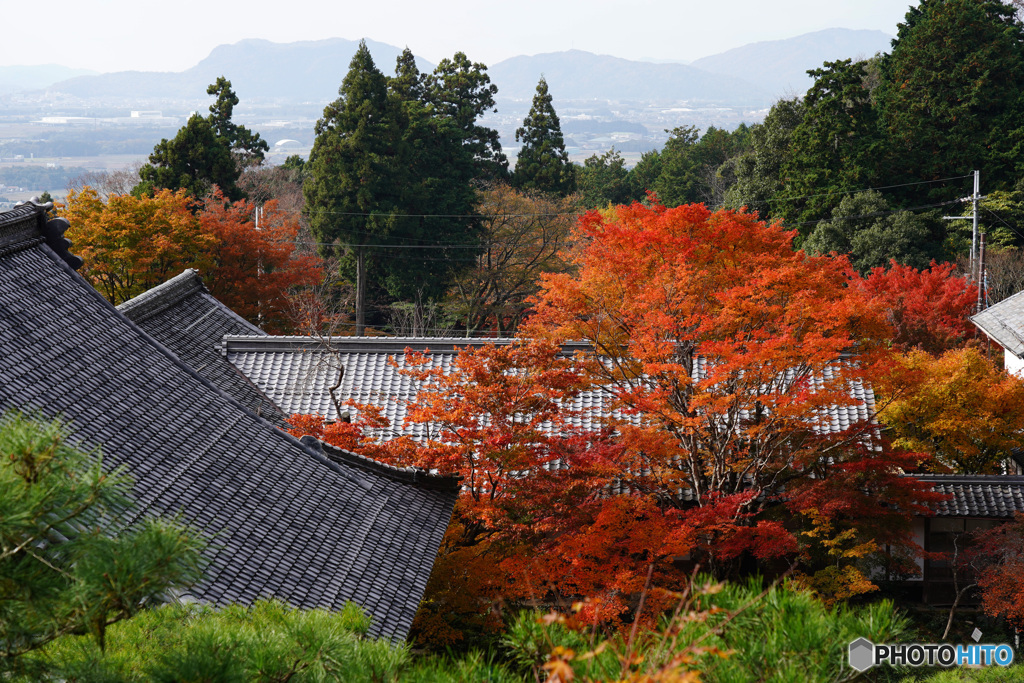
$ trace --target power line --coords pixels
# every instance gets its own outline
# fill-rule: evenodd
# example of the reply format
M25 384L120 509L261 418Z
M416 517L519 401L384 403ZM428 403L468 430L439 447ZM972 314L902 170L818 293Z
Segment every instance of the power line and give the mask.
M782 201L787 201L828 196L854 194L867 191L892 189L925 184L933 184L972 177L972 174L962 176L958 176L928 181L918 181L887 186L871 187L847 191L840 191L823 193L791 197L782 197L765 200L768 203Z
M1018 229L1007 222L993 210L990 208L982 205L981 209L982 208L990 213L998 220L1015 233L1024 240L1024 235ZM964 218L968 219L971 217L966 217Z
M969 197L950 201L893 210L875 212L853 216L845 216L793 223L783 224L787 227L793 227L807 225L815 225L828 222L880 217L903 212L922 210L955 204L960 204L970 200Z
M331 215L338 215L367 217L398 218L487 218L491 215L479 214L420 214L398 213L362 212L347 212L331 211L317 208L316 213L325 213ZM545 217L579 215L580 211L572 212L534 213L504 214L498 214L502 217ZM282 212L297 213L302 213L302 210L288 209L281 209Z

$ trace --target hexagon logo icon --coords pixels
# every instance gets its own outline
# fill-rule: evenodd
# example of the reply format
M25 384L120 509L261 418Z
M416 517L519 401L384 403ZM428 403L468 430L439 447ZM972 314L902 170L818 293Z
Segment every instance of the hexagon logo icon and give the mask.
M870 668L874 665L874 643L862 637L850 643L849 648L849 665L858 672L863 672Z

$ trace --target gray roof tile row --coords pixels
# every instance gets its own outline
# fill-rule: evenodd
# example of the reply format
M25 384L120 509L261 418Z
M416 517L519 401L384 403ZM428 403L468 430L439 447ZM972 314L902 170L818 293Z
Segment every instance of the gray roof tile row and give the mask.
M380 437L404 435L419 439L425 438L432 427L421 423L406 423L407 407L415 401L421 389L420 383L400 372L407 367L406 349L426 353L427 361L420 369L440 369L446 373L451 372L459 349L482 346L490 343L503 345L513 343L512 339L394 338L336 337L330 338L227 335L221 343L227 358L287 415L298 414L320 415L329 420L339 419L329 388L337 383L340 368L345 368L341 384L336 393L344 411L356 414L358 410L346 406L347 402L375 406L390 422L390 433ZM832 405L816 428L837 432L872 419L874 410L874 393L869 387L855 381L849 388L851 401L844 405ZM577 416L569 421L572 426L587 429L597 428L608 415L615 415L610 392L599 388L580 393L572 407ZM565 354L591 349L586 343L573 343L562 347ZM699 358L694 369L695 376L706 376L707 368L703 358ZM791 372L778 381L783 385L792 384L795 375ZM813 378L820 387L823 379L832 379L826 367L826 378Z
M196 270L189 269L170 280L119 305L118 310L175 354L193 369L249 409L281 427L287 426L285 417L273 402L226 360L219 346L224 335L237 334L265 336L265 332L228 308L209 293Z
M190 595L215 606L272 596L298 607L340 608L348 599L359 603L372 617L371 634L397 639L406 637L458 493L457 481L421 473L398 472L364 463L354 453L332 458L281 431L204 378L103 299L72 267L75 261L52 233L63 230L58 224L45 235L41 207L26 205L0 215L0 412L23 410L68 420L74 440L86 449L101 448L105 463L125 466L135 481L133 492L141 514L179 515L208 538L208 571Z
M932 484L933 490L948 495L950 499L937 503L935 510L936 516L1011 518L1016 514L1024 512L1024 476L998 475L957 475L923 474L913 476L920 481Z

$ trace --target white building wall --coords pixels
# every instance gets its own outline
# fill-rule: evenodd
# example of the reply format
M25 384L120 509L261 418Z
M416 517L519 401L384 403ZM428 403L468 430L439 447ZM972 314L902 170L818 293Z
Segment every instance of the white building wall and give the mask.
M1024 359L1020 358L1008 350L1004 349L1004 363L1006 371L1011 374L1015 375L1019 377L1024 377Z

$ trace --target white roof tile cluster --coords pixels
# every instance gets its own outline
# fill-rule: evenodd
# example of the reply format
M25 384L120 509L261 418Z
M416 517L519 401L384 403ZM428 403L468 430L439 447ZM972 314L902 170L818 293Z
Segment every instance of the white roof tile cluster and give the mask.
M271 337L225 336L221 347L228 359L286 414L316 414L332 421L339 418L330 390L338 381L339 365L345 367L341 382L335 393L343 411L354 417L357 411L345 404L349 402L377 406L391 424L391 436L406 435L419 439L427 436L428 425L405 423L408 405L415 401L421 388L419 383L400 372L406 366L406 348L427 353L428 363L424 368L438 368L450 373L459 349L494 344L511 344L512 339L400 338L337 337L324 340L306 337ZM816 428L838 433L873 418L874 396L870 387L855 383L850 386L851 403L828 408L828 422ZM572 426L584 429L598 428L611 413L613 400L607 390L598 389L582 393L573 404L575 415L569 420ZM824 376L813 379L818 387L834 377L832 369L826 369ZM699 359L694 371L697 376L706 376L705 359ZM583 343L564 346L566 353L589 348ZM796 372L790 372L783 383L791 383Z

